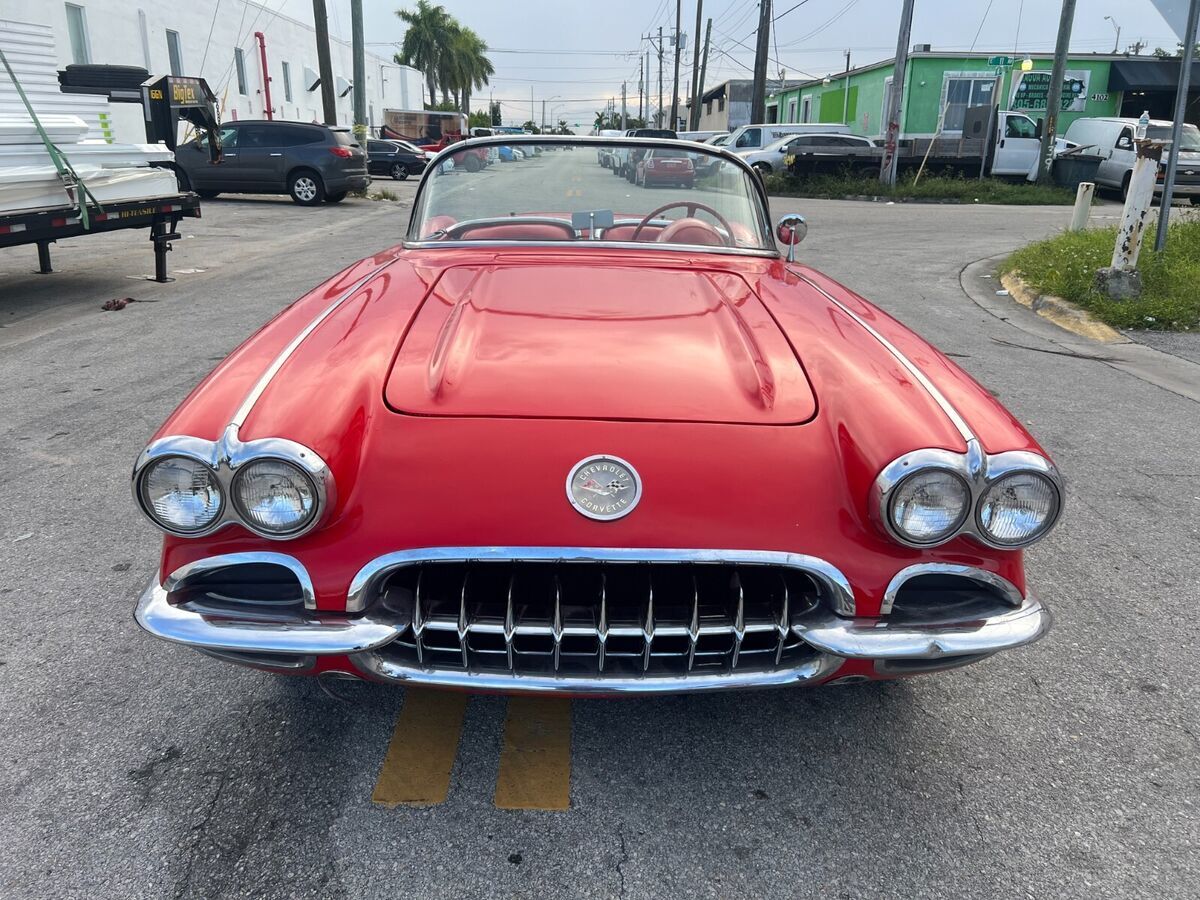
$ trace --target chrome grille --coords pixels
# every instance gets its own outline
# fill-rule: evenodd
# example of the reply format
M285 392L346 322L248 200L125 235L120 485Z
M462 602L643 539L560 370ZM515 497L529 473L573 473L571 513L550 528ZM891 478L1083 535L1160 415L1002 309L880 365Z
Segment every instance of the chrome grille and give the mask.
M678 675L791 668L812 658L816 653L791 630L793 620L822 601L822 580L805 570L783 565L723 562L555 560L534 560L413 562L390 571L380 583L379 601L401 622L402 634L378 652L392 661L426 668L572 676Z

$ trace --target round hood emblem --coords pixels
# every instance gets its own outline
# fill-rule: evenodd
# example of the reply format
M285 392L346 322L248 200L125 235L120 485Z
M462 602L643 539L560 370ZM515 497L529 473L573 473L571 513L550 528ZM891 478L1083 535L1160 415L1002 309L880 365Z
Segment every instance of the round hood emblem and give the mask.
M641 479L631 465L624 460L610 455L596 455L582 460L573 467L567 479L566 486L568 499L579 513L594 520L606 521L618 519L630 513L640 500L641 492Z

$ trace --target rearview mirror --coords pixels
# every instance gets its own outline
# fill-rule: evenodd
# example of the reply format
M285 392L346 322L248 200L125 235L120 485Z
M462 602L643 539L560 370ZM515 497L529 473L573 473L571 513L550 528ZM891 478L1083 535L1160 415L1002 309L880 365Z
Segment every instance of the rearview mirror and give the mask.
M788 247L788 262L794 261L794 249L807 235L807 223L803 216L796 214L789 214L781 217L777 226L776 235L779 242Z
M1036 124L1035 137L1039 139L1042 137L1043 133L1044 123L1044 119L1036 119Z

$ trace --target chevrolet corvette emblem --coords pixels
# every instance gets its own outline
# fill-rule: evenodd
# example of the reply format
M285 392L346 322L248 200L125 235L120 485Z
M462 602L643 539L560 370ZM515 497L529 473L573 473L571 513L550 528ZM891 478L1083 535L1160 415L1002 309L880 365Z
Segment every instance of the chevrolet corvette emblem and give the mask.
M568 499L578 512L587 517L603 521L619 519L632 511L640 499L641 491L640 477L629 463L617 457L606 455L597 455L585 459L576 464L568 476L566 486Z

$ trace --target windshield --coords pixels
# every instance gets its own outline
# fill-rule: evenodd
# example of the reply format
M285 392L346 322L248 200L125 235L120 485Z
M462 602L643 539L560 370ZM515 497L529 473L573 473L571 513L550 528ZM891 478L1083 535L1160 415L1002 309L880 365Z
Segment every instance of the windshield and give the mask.
M765 212L754 175L719 152L691 143L613 138L547 142L530 139L509 142L521 150L524 158L489 162L489 150L500 142L489 138L456 147L431 170L420 187L408 239L418 241L568 241L578 243L636 242L774 251L775 247L767 229ZM539 148L581 152L536 152Z
M1194 125L1184 123L1181 134L1180 151L1200 152L1200 130ZM1170 144L1172 136L1172 126L1149 126L1147 130L1147 139L1162 141Z

